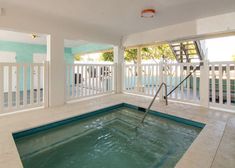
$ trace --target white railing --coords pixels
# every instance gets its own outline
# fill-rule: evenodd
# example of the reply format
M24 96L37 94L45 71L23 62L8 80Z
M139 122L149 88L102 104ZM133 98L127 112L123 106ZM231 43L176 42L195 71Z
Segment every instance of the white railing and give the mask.
M47 106L47 68L47 63L41 64L34 64L6 63L0 63L0 82L2 82L0 85L0 111L5 112L10 111L14 111L37 107L42 106Z
M175 63L171 64L164 64L163 67L163 82L167 83L168 88L168 92L169 92L175 87L191 72L196 68L196 70L190 77L169 96L169 99L173 99L177 100L190 102L199 103L200 98L199 91L200 72L200 68L197 68L199 65L199 63Z
M213 62L209 63L205 62L203 66L207 68L199 68L199 63L172 63L166 64L161 62L154 64L141 64L139 67L135 64L124 64L124 91L138 94L142 94L146 95L153 96L161 83L164 82L167 84L168 93L181 81L191 72L196 68L196 71L179 87L168 97L169 99L192 103L197 104L208 104L208 106L213 107L231 108L234 109L235 105L235 71L234 62ZM202 103L202 99L200 103L200 98L208 94L209 94L208 103ZM209 89L200 91L200 85L201 87L209 85ZM207 76L210 81L204 80L200 80L202 75ZM158 95L161 97L162 93Z
M235 62L210 62L209 65L209 98L210 106L222 107L227 108L235 108Z
M70 64L66 66L66 88L67 100L71 100L100 94L105 94L113 92L115 88L115 64Z
M171 64L158 63L154 64L142 64L139 66L132 64L124 64L124 76L125 80L124 84L124 88L126 92L130 92L147 95L153 96L156 92L159 86L162 82L166 82L168 93L182 80L186 77L188 73L194 69L198 65L197 63L193 64L181 63L183 64ZM192 76L193 77L188 78L186 82L173 92L169 97L169 99L173 99L198 102L199 100L199 85L198 81L200 77L200 72L199 74L197 70Z

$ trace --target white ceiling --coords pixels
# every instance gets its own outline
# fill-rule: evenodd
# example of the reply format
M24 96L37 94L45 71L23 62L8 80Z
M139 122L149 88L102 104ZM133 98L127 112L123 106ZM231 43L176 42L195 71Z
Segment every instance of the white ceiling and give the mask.
M235 11L235 0L163 0L36 0L0 0L0 2L4 2L6 9L12 6L17 7L17 9L28 10L47 17L58 19L62 22L67 23L69 21L74 24L81 25L87 25L91 26L95 29L102 29L110 33L121 36L156 28L174 24L199 18ZM153 8L157 10L157 16L152 19L145 19L140 17L140 11L145 8Z

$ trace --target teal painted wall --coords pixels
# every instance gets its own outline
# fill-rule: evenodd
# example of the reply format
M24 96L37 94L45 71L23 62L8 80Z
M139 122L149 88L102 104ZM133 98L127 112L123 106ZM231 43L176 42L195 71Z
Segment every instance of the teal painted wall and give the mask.
M0 39L0 51L16 52L16 62L21 63L32 63L33 61L33 54L36 53L42 54L46 54L47 50L46 45L31 44L25 43L14 42L6 41L1 41ZM64 57L66 62L68 63L72 63L74 59L73 58L72 49L70 48L64 48Z
M10 52L14 52L16 55L16 62L19 63L33 63L33 54L36 53L41 54L45 54L47 53L47 49L46 45L31 44L25 43L14 42L6 41L1 41L0 39L0 51ZM71 48L64 48L64 58L67 64L68 63L73 63L74 60ZM28 66L27 71L27 89L30 89L30 69ZM20 68L20 79L23 79L23 68L24 67ZM24 81L22 80L20 80L20 90L23 90L23 85Z

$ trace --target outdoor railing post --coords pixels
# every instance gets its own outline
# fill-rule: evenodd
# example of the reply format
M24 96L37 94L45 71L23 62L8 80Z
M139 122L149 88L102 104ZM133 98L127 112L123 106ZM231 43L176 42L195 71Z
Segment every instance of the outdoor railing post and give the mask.
M209 64L207 60L206 60L202 62L204 63L202 64L204 65L200 66L200 105L204 107L209 107L209 66L208 66Z
M44 101L44 106L46 109L49 105L49 101L48 103L49 98L48 98L49 96L48 89L49 83L48 84L49 79L48 81L49 74L49 70L48 72L49 66L49 62L45 61L44 64L44 84L43 82L44 88L43 86L44 90L43 88L44 94L43 92L44 99L43 97Z
M3 77L3 67L0 63L0 113L3 112L4 100L4 88L3 85L4 87L3 82L4 82Z
M160 84L163 83L164 77L164 71L163 73L164 67L164 62L161 60L159 63L159 86L157 87L160 87ZM162 90L160 90L159 95L159 100L163 100L163 94Z
M117 63L115 63L113 64L114 68L114 74L112 74L113 76L113 83L112 81L113 86L112 86L114 91L115 91L116 94L117 90ZM123 67L124 69L124 64ZM124 77L124 76L123 75L123 77Z

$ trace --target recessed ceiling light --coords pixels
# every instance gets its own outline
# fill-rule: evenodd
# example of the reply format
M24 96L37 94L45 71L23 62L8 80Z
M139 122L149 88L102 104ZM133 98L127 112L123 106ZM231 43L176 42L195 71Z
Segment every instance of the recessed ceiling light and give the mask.
M156 13L155 9L144 9L143 11L142 9L141 16L141 17L146 18L153 18L154 17Z

